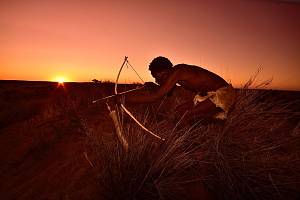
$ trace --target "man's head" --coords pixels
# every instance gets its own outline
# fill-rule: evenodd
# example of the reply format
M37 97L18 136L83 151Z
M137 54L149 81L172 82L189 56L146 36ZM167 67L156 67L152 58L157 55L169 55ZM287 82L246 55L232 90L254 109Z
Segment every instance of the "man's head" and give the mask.
M169 75L170 71L174 70L173 69L173 65L170 61L170 60L164 57L160 56L152 60L152 61L149 66L149 70L151 71L151 75L154 77L156 82L161 85L162 84L166 81Z

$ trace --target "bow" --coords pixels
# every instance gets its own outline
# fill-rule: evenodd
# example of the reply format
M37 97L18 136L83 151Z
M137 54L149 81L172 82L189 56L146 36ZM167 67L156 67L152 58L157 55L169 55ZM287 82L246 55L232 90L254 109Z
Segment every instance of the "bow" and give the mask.
M155 134L151 131L146 128L142 123L138 121L128 109L121 103L120 104L120 105L123 111L129 115L140 127L148 133L155 137L156 138L162 140L166 140L164 139L159 136ZM116 79L114 91L115 91L115 95L119 95L118 94L117 88L120 75L125 64L126 63L128 63L128 57L126 56L122 65L120 68ZM130 67L136 72L133 68L132 66Z

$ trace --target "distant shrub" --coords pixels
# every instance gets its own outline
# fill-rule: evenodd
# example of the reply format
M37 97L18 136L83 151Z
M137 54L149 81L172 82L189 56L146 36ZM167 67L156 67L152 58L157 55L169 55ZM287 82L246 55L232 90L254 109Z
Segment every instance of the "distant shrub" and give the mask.
M101 84L103 82L96 79L93 79L92 82L97 84Z

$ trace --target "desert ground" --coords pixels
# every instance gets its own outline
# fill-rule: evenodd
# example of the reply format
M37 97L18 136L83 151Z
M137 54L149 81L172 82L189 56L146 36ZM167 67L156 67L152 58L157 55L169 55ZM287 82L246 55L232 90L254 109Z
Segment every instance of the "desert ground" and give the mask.
M0 199L183 199L300 199L300 92L295 91L257 90L244 89L239 91L243 96L225 125L198 124L193 127L173 128L177 124L164 123L165 116L171 116L175 106L194 95L179 88L163 102L128 107L146 126L167 140L164 144L143 131L124 114L120 112L125 135L128 139L130 151L127 153L123 151L115 132L114 124L109 115L105 101L95 103L91 101L113 94L115 84L110 82L66 83L62 85L52 82L16 81L0 81L0 178ZM120 92L134 88L138 85L119 85Z

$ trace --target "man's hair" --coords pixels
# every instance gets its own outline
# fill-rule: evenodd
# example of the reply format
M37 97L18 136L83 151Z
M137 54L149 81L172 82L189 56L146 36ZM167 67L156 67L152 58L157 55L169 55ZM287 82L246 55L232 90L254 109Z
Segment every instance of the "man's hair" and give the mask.
M173 65L169 59L161 56L159 56L152 60L152 61L149 66L149 70L151 71L155 71L159 72L165 70L165 69L169 69L173 67Z

